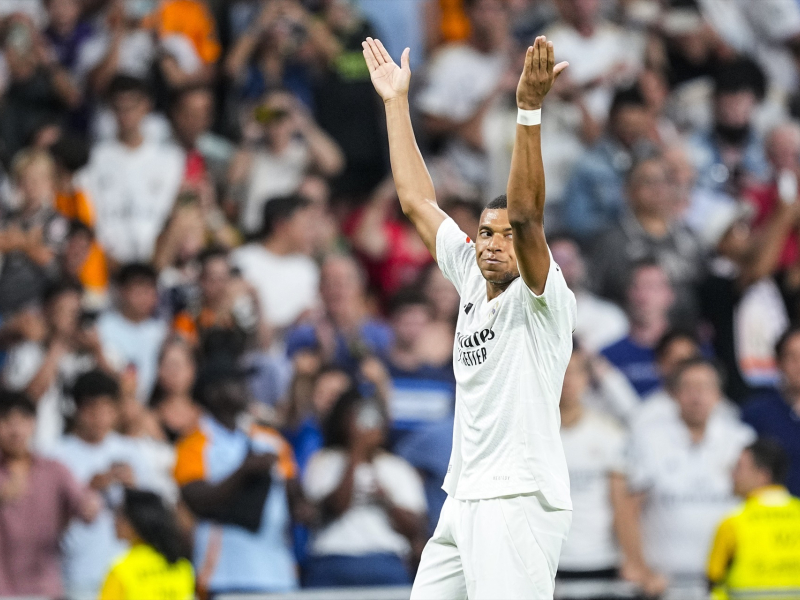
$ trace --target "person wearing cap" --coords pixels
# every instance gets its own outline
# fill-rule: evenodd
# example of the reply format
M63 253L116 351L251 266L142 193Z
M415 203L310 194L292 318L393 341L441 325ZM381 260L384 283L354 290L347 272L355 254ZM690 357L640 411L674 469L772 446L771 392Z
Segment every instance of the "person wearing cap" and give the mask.
M0 596L32 596L56 598L65 597L62 584L60 540L68 522L74 517L87 522L93 521L98 514L101 504L98 496L80 485L67 469L57 461L42 457L30 450L36 424L36 406L24 393L0 389L0 532Z
M212 595L243 592L262 593L288 592L298 588L297 570L288 535L292 515L300 519L301 495L296 479L297 467L291 447L276 430L253 422L246 414L249 398L245 372L222 359L207 362L200 370L195 396L205 409L197 429L179 442L174 475L184 501L196 517L193 560L199 591Z
M737 402L742 402L751 390L743 375L737 350L736 323L735 315L746 292L757 283L766 281L765 285L775 285L764 279L776 269L781 250L787 237L800 216L800 207L797 203L781 205L757 235L751 231L750 222L753 212L751 207L745 204L731 204L721 203L708 213L701 238L706 250L712 255L708 265L709 273L697 289L701 318L712 326L714 333L712 344L716 355L724 367L727 375L725 390L727 396ZM758 306L758 313L768 313L765 303ZM783 307L775 306L776 311Z

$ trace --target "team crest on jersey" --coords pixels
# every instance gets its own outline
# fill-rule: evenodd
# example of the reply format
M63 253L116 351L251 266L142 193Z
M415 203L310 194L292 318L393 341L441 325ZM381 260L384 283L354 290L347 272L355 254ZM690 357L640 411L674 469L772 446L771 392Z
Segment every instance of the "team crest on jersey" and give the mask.
M495 337L494 331L490 328L486 328L468 335L463 335L457 332L456 336L458 348L457 361L466 366L476 366L482 364L487 359L487 349L486 344Z

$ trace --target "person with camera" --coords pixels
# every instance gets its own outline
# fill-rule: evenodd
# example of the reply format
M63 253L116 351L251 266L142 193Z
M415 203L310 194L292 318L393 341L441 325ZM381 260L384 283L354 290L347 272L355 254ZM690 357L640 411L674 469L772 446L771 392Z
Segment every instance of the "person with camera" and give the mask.
M314 531L303 575L305 587L404 585L411 583L409 567L419 560L426 534L426 502L422 482L413 467L400 457L385 451L387 421L379 402L363 397L352 388L340 397L328 416L325 428L325 447L311 457L304 476L304 489L308 498L317 503L323 518Z
M82 289L78 283L67 281L51 285L43 294L43 311L32 313L43 331L42 339L24 339L10 349L2 375L4 384L11 389L25 392L37 407L36 431L33 443L38 450L45 450L52 446L63 434L66 414L70 407L70 387L79 375L97 367L111 371L100 341L93 314L81 312L81 299Z

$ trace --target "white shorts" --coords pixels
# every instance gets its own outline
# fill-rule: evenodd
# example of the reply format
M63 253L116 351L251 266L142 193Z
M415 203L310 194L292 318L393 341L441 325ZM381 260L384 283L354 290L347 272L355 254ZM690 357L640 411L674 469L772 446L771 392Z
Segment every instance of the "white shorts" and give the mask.
M447 496L435 532L424 548L411 595L412 600L553 600L554 583L560 551L568 533L573 511L555 509L548 504L540 492L530 494L482 500L457 500Z

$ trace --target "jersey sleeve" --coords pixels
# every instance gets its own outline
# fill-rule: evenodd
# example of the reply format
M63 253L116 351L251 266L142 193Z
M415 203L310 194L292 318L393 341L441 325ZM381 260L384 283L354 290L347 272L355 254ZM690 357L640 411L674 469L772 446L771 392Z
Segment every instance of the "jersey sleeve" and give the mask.
M717 530L709 556L707 566L707 578L712 583L720 583L725 579L736 549L735 529L732 518L730 517L722 521Z
M568 328L570 333L574 332L577 324L577 309L574 295L567 285L562 272L550 253L550 265L543 292L539 295L533 292L523 281L520 287L527 303L537 319L542 319L548 322L550 328L557 326Z
M444 275L456 288L459 294L462 294L463 285L470 266L475 263L475 246L471 238L461 231L452 218L447 218L442 223L437 231L436 242L436 252L438 265Z
M175 481L179 486L183 486L194 481L202 480L206 478L205 460L204 455L207 442L205 434L201 430L197 430L179 442L177 447L174 474Z

